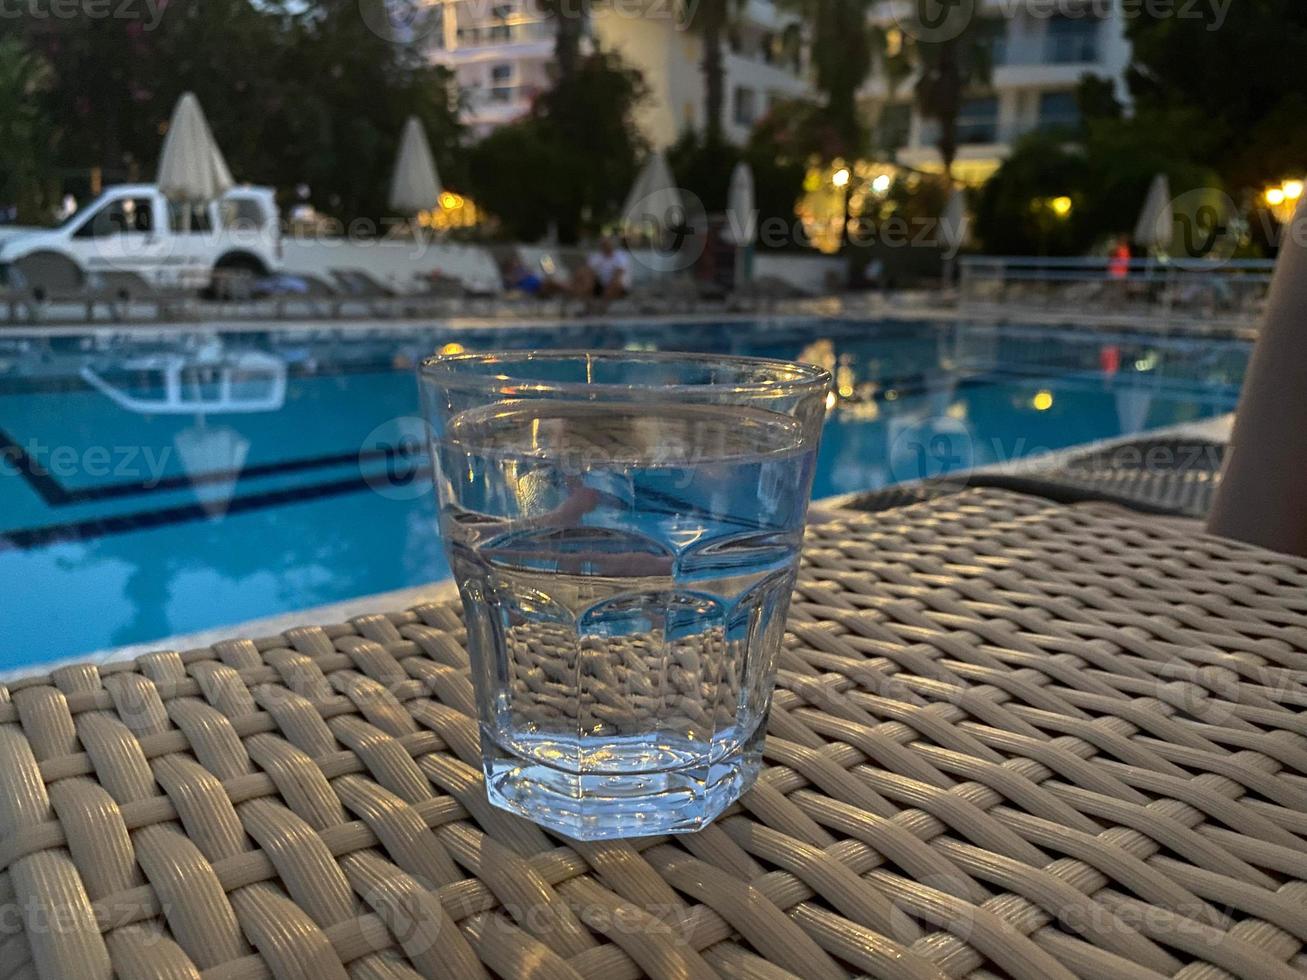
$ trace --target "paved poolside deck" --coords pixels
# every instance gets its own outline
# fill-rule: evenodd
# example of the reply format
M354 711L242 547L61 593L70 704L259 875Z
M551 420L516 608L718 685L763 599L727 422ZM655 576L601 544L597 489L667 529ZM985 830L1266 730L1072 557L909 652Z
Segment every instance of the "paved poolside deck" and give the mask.
M173 334L191 331L234 333L275 331L291 333L338 330L344 333L429 328L436 322L451 331L537 329L583 322L656 324L700 321L727 324L815 317L858 318L892 317L904 321L1029 325L1059 328L1200 336L1252 340L1257 334L1257 321L1232 317L1206 317L1145 307L1099 313L1087 310L1046 309L1023 304L960 304L952 292L915 290L889 293L873 292L779 301L766 310L732 311L719 306L704 305L699 308L654 315L615 310L612 314L561 315L543 310L536 314L516 307L500 315L465 315L430 317L395 317L357 316L332 318L225 315L219 304L198 319L160 322L148 319L119 322L59 322L56 308L49 323L7 322L0 309L0 338L22 336L48 337Z

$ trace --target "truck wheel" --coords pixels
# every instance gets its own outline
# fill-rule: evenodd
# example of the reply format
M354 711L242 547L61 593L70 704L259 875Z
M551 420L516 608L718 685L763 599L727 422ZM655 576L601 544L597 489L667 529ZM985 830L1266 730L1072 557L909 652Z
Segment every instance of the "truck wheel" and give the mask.
M262 262L254 256L243 253L232 253L222 256L215 264L214 271L208 292L209 296L216 299L246 299L250 297L254 280L265 275L267 270Z

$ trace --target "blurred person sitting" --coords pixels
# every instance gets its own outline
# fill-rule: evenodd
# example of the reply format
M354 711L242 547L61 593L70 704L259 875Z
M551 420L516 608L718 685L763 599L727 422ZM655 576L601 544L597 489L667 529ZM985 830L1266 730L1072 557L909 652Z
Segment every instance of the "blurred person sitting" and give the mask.
M632 259L629 251L619 245L614 236L604 236L601 240L599 249L590 256L585 266L577 270L573 285L573 294L580 298L597 300L604 304L624 297L630 292Z
M509 291L523 294L530 297L547 298L556 295L562 290L562 286L551 276L530 270L515 254L508 262L503 272L504 287Z

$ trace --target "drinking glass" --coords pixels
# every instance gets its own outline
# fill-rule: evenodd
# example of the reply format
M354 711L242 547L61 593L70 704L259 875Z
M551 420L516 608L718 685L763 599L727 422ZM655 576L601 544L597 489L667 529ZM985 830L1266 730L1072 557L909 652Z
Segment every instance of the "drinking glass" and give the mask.
M492 802L578 840L700 830L756 780L831 380L820 367L753 358L637 352L511 352L434 357L422 362L420 377L429 428L442 535L465 609L488 795Z

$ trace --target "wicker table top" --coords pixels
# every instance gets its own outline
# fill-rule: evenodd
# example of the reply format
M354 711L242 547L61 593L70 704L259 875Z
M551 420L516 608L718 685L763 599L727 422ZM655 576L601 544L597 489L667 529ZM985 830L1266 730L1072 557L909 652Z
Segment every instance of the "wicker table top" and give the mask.
M1307 976L1307 563L1216 539L1187 537L1142 521L995 491L976 491L813 529L786 643L763 775L756 789L714 826L695 836L597 844L566 843L485 803L458 611L445 605L110 665L71 667L11 685L0 708L0 977L50 980L477 977L801 977L1284 978Z

